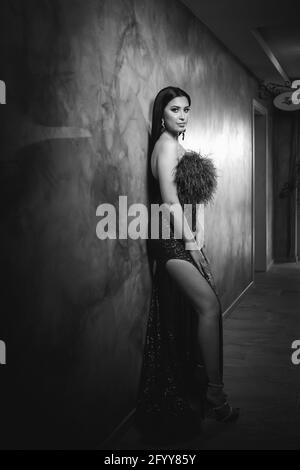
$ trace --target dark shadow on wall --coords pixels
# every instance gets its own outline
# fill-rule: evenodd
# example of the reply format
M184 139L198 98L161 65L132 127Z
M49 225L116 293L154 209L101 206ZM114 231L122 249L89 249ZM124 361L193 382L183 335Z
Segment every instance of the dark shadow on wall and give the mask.
M58 181L62 175L53 172L53 161L60 160L61 152L52 153L52 142L43 142L24 147L17 152L11 161L1 161L0 202L2 225L0 237L1 290L2 294L1 305L0 331L7 344L7 364L1 372L1 449L38 449L95 448L99 441L99 422L102 414L101 385L96 379L93 390L84 389L85 374L79 371L82 351L82 324L91 305L101 299L94 298L95 290L88 293L83 290L78 296L79 302L72 302L57 272L57 276L46 269L55 259L60 260L60 252L51 251L56 232L48 233L45 222L48 218L56 225L55 215L49 214L50 202L58 189ZM74 142L66 140L55 143L64 147L66 155L68 147L72 152ZM53 300L56 305L52 310L47 307Z
M274 114L274 141L273 141L275 169L274 176L275 192L275 261L296 261L299 241L299 235L297 227L297 214L299 201L300 179L300 111L286 112L277 110Z

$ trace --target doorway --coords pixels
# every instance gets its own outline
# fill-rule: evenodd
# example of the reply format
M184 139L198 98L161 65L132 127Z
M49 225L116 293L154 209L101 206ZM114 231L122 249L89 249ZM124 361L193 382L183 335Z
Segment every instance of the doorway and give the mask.
M252 186L253 222L253 229L252 238L253 242L252 249L253 277L254 280L254 272L263 272L268 270L268 257L269 249L268 245L269 241L268 232L269 223L268 198L268 182L269 178L268 157L268 113L265 107L255 100L253 100L252 112L253 146L253 182Z

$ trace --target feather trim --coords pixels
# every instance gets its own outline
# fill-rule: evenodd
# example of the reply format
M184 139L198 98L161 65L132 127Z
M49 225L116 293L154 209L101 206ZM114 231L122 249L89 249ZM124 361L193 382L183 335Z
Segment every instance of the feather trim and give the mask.
M217 188L217 175L215 166L210 158L202 156L195 151L189 150L183 156L175 167L175 182L177 187L178 197L181 204L203 204L205 205L212 200Z

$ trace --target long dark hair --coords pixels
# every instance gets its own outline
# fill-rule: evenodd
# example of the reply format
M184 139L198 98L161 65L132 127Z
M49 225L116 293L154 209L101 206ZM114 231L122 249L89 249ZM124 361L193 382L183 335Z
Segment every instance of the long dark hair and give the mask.
M160 90L156 97L154 101L152 115L152 126L150 140L150 145L149 152L150 158L156 142L160 136L162 131L161 122L163 115L164 110L168 103L174 98L183 96L187 98L190 107L191 104L191 100L189 95L183 90L177 87L169 86Z
M148 160L147 177L148 199L148 213L151 213L151 202L157 202L157 185L152 174L151 167L151 155L156 142L160 136L162 131L161 122L164 110L168 103L174 98L183 96L186 97L190 107L191 103L190 96L183 90L177 87L169 86L159 91L154 101L152 115L152 126L148 148ZM151 249L150 238L151 240L150 229L150 223L149 225L149 230L147 242L147 249L149 257L150 269L151 274L153 277L154 256Z

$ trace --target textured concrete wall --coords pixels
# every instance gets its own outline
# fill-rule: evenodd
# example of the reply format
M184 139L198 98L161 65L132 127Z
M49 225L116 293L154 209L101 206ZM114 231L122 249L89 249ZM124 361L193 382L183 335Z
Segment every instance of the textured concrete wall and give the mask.
M3 76L8 86L5 133L2 137L5 199L4 212L5 229L1 233L5 271L7 309L4 323L9 340L8 350L18 374L12 373L17 402L28 399L27 406L19 406L20 413L34 405L34 416L40 415L43 426L31 428L35 439L39 434L41 442L93 445L105 437L134 406L139 375L151 285L145 242L141 240L118 240L100 241L96 236L96 207L104 201L118 205L118 195L128 195L128 203L146 202L146 158L152 101L159 89L170 84L181 87L190 93L192 100L192 113L184 144L188 148L210 153L218 169L219 185L214 204L206 209L205 218L207 249L225 310L251 281L251 103L256 90L254 81L234 58L182 4L175 0L107 0L37 1L10 3L5 14L8 40L3 53L7 65ZM55 432L44 436L48 421L55 425ZM20 441L31 434L26 427L20 431Z

